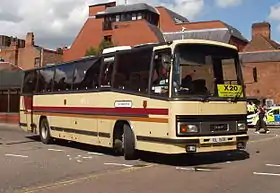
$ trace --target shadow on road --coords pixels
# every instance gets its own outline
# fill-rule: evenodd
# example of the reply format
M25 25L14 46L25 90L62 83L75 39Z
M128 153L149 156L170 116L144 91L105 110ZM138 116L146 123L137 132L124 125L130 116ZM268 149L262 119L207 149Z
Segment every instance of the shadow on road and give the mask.
M245 151L238 150L236 151L232 151L220 152L210 153L190 154L168 155L155 153L145 152L139 151L137 157L141 160L145 162L152 163L175 166L196 166L209 164L222 163L230 161L230 162L244 160L250 157L249 153ZM83 144L76 142L69 142L65 140L57 139L54 142L54 144L70 148L78 149L84 151L104 154L110 156L119 156L110 148L95 146L91 145ZM37 141L40 141L40 138L37 136L28 136L27 138Z
M239 150L237 151L233 151L219 152L209 153L191 154L169 155L155 154L143 152L140 153L140 159L144 161L152 163L156 163L165 165L180 166L195 166L211 164L238 161L248 159L250 156L248 152Z

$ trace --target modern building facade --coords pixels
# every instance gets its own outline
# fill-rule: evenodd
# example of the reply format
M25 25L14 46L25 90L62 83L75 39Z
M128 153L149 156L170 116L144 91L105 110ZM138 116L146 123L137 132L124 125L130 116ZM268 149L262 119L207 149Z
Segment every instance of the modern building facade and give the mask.
M118 5L114 2L89 6L89 16L85 23L70 47L64 49L64 61L74 60L85 56L86 51L91 47L97 48L102 40L111 41L114 45L125 46L132 46L145 43L155 43L178 39L199 38L221 41L235 45L241 50L245 47L248 42L237 29L221 21L188 22L190 21L183 16L176 13L164 7L153 7L144 3L125 5Z

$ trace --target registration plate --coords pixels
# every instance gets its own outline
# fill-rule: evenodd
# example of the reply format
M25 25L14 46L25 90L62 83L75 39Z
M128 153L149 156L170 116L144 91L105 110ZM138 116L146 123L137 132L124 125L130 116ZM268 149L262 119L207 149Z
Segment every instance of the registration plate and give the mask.
M227 138L225 137L214 137L216 138L211 138L210 141L212 143L222 143L227 141Z

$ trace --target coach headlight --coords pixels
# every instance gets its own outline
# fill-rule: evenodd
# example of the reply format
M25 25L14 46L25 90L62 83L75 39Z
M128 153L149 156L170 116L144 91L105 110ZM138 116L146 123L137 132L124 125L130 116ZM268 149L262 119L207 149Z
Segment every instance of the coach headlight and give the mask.
M195 124L182 123L178 123L178 134L183 134L194 133L198 133L199 131L199 126Z
M244 123L237 123L237 130L239 131L243 131L247 130L247 125Z

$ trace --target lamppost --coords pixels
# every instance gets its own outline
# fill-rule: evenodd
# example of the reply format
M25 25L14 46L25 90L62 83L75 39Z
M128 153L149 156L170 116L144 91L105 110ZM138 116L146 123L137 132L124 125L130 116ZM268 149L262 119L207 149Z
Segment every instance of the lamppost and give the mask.
M181 31L182 35L181 39L182 38L183 41L184 37L184 33L186 29L185 27L182 27Z

